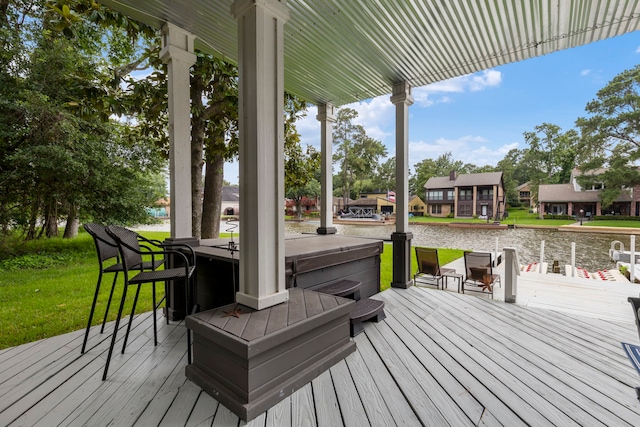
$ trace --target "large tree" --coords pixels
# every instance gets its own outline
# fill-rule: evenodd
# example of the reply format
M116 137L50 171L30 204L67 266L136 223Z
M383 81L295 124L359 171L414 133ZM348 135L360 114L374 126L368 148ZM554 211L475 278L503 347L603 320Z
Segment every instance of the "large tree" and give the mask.
M367 136L364 127L354 123L358 116L357 111L349 108L338 109L333 133L335 149L333 161L339 164L340 172L340 181L342 188L341 194L345 204L351 195L351 189L356 181L370 178L378 166L379 160L387 155L386 147L379 141Z
M391 157L383 163L379 164L374 173L371 179L371 187L381 190L395 190L396 186L396 157Z
M576 165L576 148L579 137L576 131L572 129L565 132L556 124L544 123L535 127L533 132L524 132L525 141L529 147L526 152L523 159L530 171L532 182L554 184L561 183L568 183L573 169Z
M191 184L192 206L192 232L195 237L209 238L218 237L221 212L224 162L238 158L238 140L237 117L238 105L237 68L233 65L204 52L196 51L197 59L191 69L190 78L191 120ZM146 27L100 6L89 0L78 0L77 7L89 20L138 38L145 38L146 48L138 50L139 56L134 58L125 66L121 67L113 74L126 84L127 89L122 98L122 108L116 114L135 116L139 133L148 136L168 154L166 66L158 59L160 43L158 37L150 37L148 33L129 30L131 26ZM295 123L305 109L307 104L285 93L285 152L289 146L299 144ZM127 72L144 67L154 71L142 79L134 79Z
M596 183L604 184L601 198L604 208L608 206L620 195L621 188L625 187L629 188L640 183L640 175L636 163L640 156L640 64L632 69L622 72L597 93L597 98L587 104L586 109L590 116L577 119L576 124L582 133L578 150L580 169L585 173L579 181L586 187ZM609 169L602 173L598 169L604 167Z
M284 119L285 133L284 167L285 171L285 196L295 201L297 217L300 218L302 213L301 204L303 198L317 198L320 194L321 188L318 178L320 174L320 154L309 144L304 151L301 145L300 136L295 125L296 121L305 116L307 103L285 92L285 115Z
M44 2L16 2L5 2L0 9L0 38L3 46L1 79L0 114L0 220L4 229L17 226L24 227L26 239L41 235L56 236L58 221L66 219L65 237L75 236L80 217L87 219L108 216L114 222L140 221L146 218L145 206L150 206L159 196L157 181L151 182L146 177L157 176L156 161L143 144L131 144L132 138L126 127L110 121L102 106L106 100L102 98L110 81L100 62L95 60L95 54L100 51L101 39L96 40L90 27L80 27L78 42L72 42L57 31L61 22L77 21L77 17L65 6L45 8ZM104 62L110 60L108 56L102 57ZM138 193L136 198L127 196Z
M576 165L577 147L579 137L577 132L573 129L563 132L561 128L554 124L544 123L535 127L533 131L523 133L528 148L524 150L520 164L528 176L532 191L532 198L537 201L538 193L539 184L554 184L569 183L571 174Z
M522 169L520 164L523 154L522 150L515 149L511 149L504 158L497 163L496 170L503 172L503 179L504 187L507 203L512 206L519 205L519 192L515 189L520 185L527 181L527 179L521 182L518 179L518 170Z

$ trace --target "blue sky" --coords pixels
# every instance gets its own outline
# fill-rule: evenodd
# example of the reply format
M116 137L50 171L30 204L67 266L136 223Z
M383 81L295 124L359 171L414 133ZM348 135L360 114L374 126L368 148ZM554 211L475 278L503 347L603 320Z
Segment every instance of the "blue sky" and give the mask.
M616 75L640 63L640 31L629 34L472 74L426 86L413 89L414 103L409 109L409 163L411 167L426 158L434 158L451 151L453 159L478 165L496 165L511 148L526 149L523 133L534 130L535 126L546 122L558 125L565 131L574 127L575 120L586 115L585 106ZM358 123L364 126L368 135L383 142L392 157L395 153L394 106L388 95L346 106L359 111ZM310 107L307 117L297 123L302 142L319 148L320 130L316 107ZM233 184L238 182L238 163L225 165L225 179Z

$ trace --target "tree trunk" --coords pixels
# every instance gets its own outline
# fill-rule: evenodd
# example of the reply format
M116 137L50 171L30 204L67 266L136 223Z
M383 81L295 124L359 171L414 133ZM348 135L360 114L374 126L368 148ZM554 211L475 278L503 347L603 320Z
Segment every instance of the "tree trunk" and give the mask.
M45 234L47 238L58 237L59 233L58 226L58 220L56 203L57 202L53 201L48 204L46 211L45 222L44 226L45 230Z
M0 22L4 24L8 21L7 18L7 13L10 0L0 0Z
M64 231L63 238L67 239L76 237L78 234L79 222L79 218L77 208L75 204L71 204L67 220Z
M192 206L192 231L193 237L200 238L201 234L202 202L202 195L203 187L202 183L203 155L204 138L206 122L203 115L204 111L202 100L204 85L202 79L192 73L191 78L190 94L192 106L191 131L191 174Z
M301 206L302 201L302 197L300 195L299 197L295 197L294 200L296 208L296 218L298 219L302 219L302 204Z
M35 239L36 229L36 225L39 212L39 200L34 200L31 207L31 213L29 222L27 232L25 239L27 241Z
M222 198L222 190L224 174L224 157L220 154L214 154L206 163L205 186L204 193L202 220L202 238L218 238L220 233L220 225Z

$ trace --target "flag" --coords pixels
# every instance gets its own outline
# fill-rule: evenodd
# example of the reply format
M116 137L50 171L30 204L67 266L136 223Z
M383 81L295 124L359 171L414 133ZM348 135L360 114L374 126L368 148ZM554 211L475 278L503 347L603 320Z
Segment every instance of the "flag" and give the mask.
M393 202L395 202L395 192L393 191L388 191L387 196L388 201Z

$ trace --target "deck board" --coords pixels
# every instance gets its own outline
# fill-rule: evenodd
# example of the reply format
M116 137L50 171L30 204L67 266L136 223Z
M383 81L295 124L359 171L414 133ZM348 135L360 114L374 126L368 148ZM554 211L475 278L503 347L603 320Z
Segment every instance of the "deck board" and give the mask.
M570 313L578 309L563 301L563 312L493 301L486 298L415 287L405 290L391 289L373 297L385 301L387 319L379 323L365 322L365 332L354 338L358 350L248 424L242 421L185 377L186 345L184 323L159 321L159 346L153 347L151 317L147 312L136 317L125 355L115 353L107 381L100 381L113 322L101 336L98 327L92 327L88 352L80 356L84 330L0 351L0 425L52 426L57 425L269 426L316 425L321 426L402 425L609 425L640 425L640 408L633 387L640 385L640 379L624 355L619 341L637 343L638 337L630 308L623 306L628 316L607 313L616 303L605 300L603 321L589 312L596 298L587 300L580 315ZM289 315L295 317L300 313L272 313L275 328ZM303 301L303 309L314 310L323 299Z
M327 370L312 381L313 389L318 391L314 395L314 403L316 410L316 417L319 425L323 426L332 425L338 425L342 424L340 413L340 409L338 404L338 400L335 389L330 370Z

